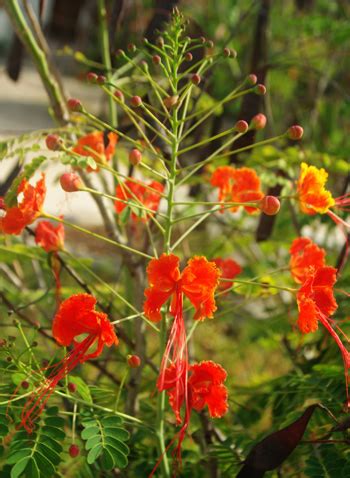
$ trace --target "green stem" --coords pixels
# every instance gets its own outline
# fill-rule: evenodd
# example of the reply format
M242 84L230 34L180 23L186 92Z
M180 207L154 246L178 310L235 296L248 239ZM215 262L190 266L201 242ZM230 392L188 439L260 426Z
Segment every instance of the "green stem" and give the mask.
M54 115L58 122L63 125L69 121L69 114L67 108L63 91L61 86L55 74L50 66L49 60L45 52L40 47L27 23L20 6L20 2L16 0L4 0L2 3L7 12L14 29L22 42L29 52L35 64L51 103Z

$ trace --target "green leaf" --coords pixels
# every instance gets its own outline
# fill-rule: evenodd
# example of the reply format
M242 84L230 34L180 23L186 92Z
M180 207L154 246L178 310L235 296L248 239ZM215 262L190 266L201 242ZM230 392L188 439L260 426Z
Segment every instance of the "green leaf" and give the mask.
M14 453L10 453L9 457L7 459L7 463L10 464L14 464L16 463L23 458L31 455L31 448L26 448L19 450L17 452L17 449Z
M32 457L29 461L27 466L28 470L27 474L31 477L29 478L40 478L40 471L36 461L34 457ZM49 475L47 475L47 478L49 478Z
M111 446L108 446L106 447L112 455L115 461L117 466L120 468L124 468L127 466L128 462L127 457L117 449Z
M93 403L89 387L81 377L69 375L69 381L75 384L77 388L77 392L85 402L92 403Z
M54 417L47 417L45 420L45 424L49 426L55 427L60 429L64 427L64 419L61 417L56 416Z
M26 457L16 463L14 467L12 468L11 473L11 478L18 478L23 472L25 470L30 459L29 457Z
M85 445L86 450L89 450L93 448L96 444L101 443L101 437L100 435L96 435L91 437L87 440L87 441Z
M105 443L112 446L114 448L124 455L128 455L130 452L130 450L127 445L126 445L121 441L120 441L113 436L107 436L106 434L105 439Z
M88 454L87 459L88 464L91 464L95 462L101 453L103 448L101 444L98 444L90 450Z
M46 477L52 476L54 475L56 470L54 465L45 455L41 453L37 450L37 451L34 455L37 464L41 474Z
M106 435L109 435L119 440L124 441L128 440L130 436L129 432L126 430L122 428L118 427L106 427L104 430L104 431Z
M109 471L107 470L112 470L116 465L115 461L113 456L108 449L109 448L104 448L102 453L101 460L101 464L103 469Z
M121 418L120 418L116 416L109 416L101 419L101 422L104 427L118 427L122 422Z
M84 429L81 434L82 439L87 440L90 438L95 436L100 433L100 428L96 426L91 426L89 427Z
M49 426L45 426L42 428L42 432L50 437L51 437L56 440L63 440L65 437L65 432L57 428Z

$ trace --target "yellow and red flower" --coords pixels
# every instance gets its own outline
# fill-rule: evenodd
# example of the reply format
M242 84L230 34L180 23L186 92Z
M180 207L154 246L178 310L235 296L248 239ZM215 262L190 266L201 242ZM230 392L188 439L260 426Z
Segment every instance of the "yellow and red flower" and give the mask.
M46 193L45 176L43 173L41 179L40 178L34 187L25 179L23 179L18 188L17 195L23 194L21 201L15 206L7 208L3 201L1 208L5 210L5 215L0 218L0 231L7 234L19 235L24 229L28 225L32 224L41 214Z
M319 168L302 163L300 175L297 184L297 190L300 207L303 212L309 215L313 215L317 213L324 214L328 212L330 208L334 206L336 202L332 195L325 187L326 182L328 177L328 173L323 168Z
M264 198L264 194L261 190L261 185L260 180L257 174L253 169L245 167L239 168L235 168L231 166L221 166L215 170L211 178L211 185L219 188L218 200L223 203L227 202L248 203L258 203ZM243 205L244 209L250 214L257 212L260 207L248 206ZM233 206L229 209L233 212L238 210L240 206Z
M242 268L237 262L230 258L226 259L216 258L212 260L217 266L221 272L221 279L233 279L242 272ZM227 290L231 288L233 284L233 281L221 281L219 285L219 290Z
M309 270L311 267L314 271L326 265L325 259L326 251L315 244L311 239L304 237L299 237L294 240L290 249L291 258L290 259L290 268L292 276L297 283L303 283L309 274Z
M20 425L24 427L30 434L33 430L35 419L39 417L49 398L60 380L67 376L76 366L98 356L102 353L104 346L118 345L118 339L106 314L95 310L96 299L88 294L78 294L70 297L61 304L54 318L52 328L53 336L59 345L67 347L72 346L72 350L56 365L49 367L52 371L43 384L32 393L22 409ZM86 337L79 341L81 335Z
M145 222L149 220L152 215L158 210L162 194L164 190L164 185L156 181L152 181L148 185L140 181L132 180L127 180L123 183L119 184L116 188L116 197L118 198L115 202L115 209L118 215L127 207L134 205L135 210L139 211L139 213L131 212L131 216L134 222L141 221ZM138 208L141 204L145 209Z

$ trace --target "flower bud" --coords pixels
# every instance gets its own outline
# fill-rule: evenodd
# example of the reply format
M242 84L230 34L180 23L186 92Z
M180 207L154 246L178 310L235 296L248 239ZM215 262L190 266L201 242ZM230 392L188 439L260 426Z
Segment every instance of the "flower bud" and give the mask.
M97 84L104 85L106 83L107 79L104 75L98 75L97 80Z
M124 50L120 49L117 49L115 53L116 56L119 57L123 56L125 55Z
M247 122L243 120L238 120L240 121L237 121L234 128L236 128L234 129L240 133L244 133L248 130L249 126Z
M81 101L75 98L70 98L69 100L68 98L67 104L70 111L75 112L81 112L83 109Z
M128 51L132 52L132 53L136 51L136 45L133 43L129 43L127 46Z
M77 388L76 384L72 382L69 382L68 385L68 390L72 393L76 392Z
M135 166L139 164L142 160L142 154L139 150L135 148L136 149L132 149L129 154L129 160L131 164Z
M280 208L280 202L278 198L274 196L266 196L261 200L260 207L261 211L265 214L271 216L275 215L279 212Z
M138 368L141 364L141 360L139 356L135 355L128 355L127 358L128 365L132 368Z
M27 389L29 388L29 382L25 380L21 382L21 387L26 390Z
M249 76L248 74L247 80L249 84L253 86L254 85L257 83L257 76L254 74L250 74Z
M164 45L164 41L163 37L158 37L156 41L156 43L161 49Z
M265 85L261 84L259 84L255 86L254 91L257 94L262 96L266 94L266 89Z
M202 44L206 43L206 38L203 36L202 35L199 39L199 40Z
M114 96L122 102L124 102L124 94L119 90L115 90L114 95Z
M161 62L161 57L159 55L155 55L152 57L152 61L154 65L159 65Z
M231 51L230 49L226 47L225 49L224 47L223 53L224 57L230 57L231 55Z
M208 40L206 44L207 47L209 48L213 48L214 46L214 42L212 40Z
M191 52L187 52L185 56L185 60L189 62L193 60L193 56Z
M302 138L303 134L303 128L299 125L292 125L287 131L287 132L289 139L294 140L299 140Z
M6 339L0 339L0 348L3 347L5 347L7 343Z
M96 73L92 72L88 72L86 76L87 81L90 83L96 83L97 81L98 75Z
M166 107L167 108L169 109L177 104L179 97L178 95L173 95L175 96L170 96L164 99L163 102Z
M73 458L77 457L80 453L80 450L78 446L74 444L72 444L69 449L69 455Z
M250 124L252 128L257 130L264 129L266 125L267 119L265 115L260 113L253 117Z
M138 107L142 104L142 100L140 96L133 96L130 100L132 106L137 107Z
M49 134L48 136L47 134L45 141L46 145L49 150L56 151L60 149L62 142L61 138L58 135L54 134Z
M194 74L193 76L192 74L191 80L194 85L199 85L200 81L201 83L201 78L199 74Z
M83 185L81 180L80 178L77 174L73 173L64 173L60 178L60 184L63 190L67 192L75 192L79 190L80 190Z

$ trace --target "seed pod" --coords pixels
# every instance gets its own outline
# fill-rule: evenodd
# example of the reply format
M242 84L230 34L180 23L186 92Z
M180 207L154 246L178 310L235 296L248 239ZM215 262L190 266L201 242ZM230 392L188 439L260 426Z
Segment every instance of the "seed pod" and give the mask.
M64 173L60 178L60 184L63 190L67 192L75 192L79 190L80 190L83 185L81 180L80 178L77 174L73 173Z
M77 457L80 453L80 450L78 446L74 444L72 444L69 449L69 455L73 458Z
M76 392L77 388L76 384L72 382L69 382L68 385L68 390L72 393Z

